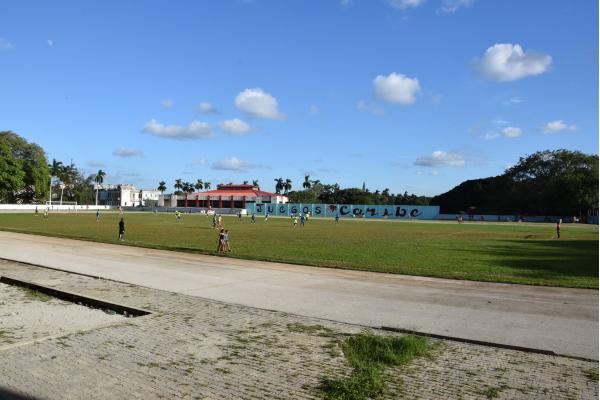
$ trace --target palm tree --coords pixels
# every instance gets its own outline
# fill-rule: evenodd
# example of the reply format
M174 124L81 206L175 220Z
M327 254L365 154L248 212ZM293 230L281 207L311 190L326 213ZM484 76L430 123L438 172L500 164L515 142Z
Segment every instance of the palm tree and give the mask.
M275 178L274 181L276 182L275 189L275 193L280 194L282 189L284 189L285 185L284 184L283 178L279 177L281 178Z
M210 190L211 186L211 183L207 181L208 182L204 182L204 189L206 190Z
M98 204L98 195L99 185L103 183L103 179L106 174L105 172L100 169L97 173L94 178L94 180L96 184L96 203L95 201L96 207Z
M185 191L187 193L193 193L195 190L195 185L189 182L185 182L184 192Z
M285 181L284 186L284 193L286 194L290 191L292 187L292 183L291 179L287 178Z
M253 186L255 187L259 187L259 181L257 180L253 180Z
M176 190L176 192L181 192L183 188L182 179L180 178L178 179L176 179L176 181L174 185L174 187Z
M58 178L62 172L63 165L62 162L58 161L55 159L53 159L52 164L48 164L50 175L50 197L49 199L51 203L52 199L52 180L53 176Z
M243 183L243 185L247 185L248 184L248 180L244 180Z
M67 166L62 167L59 176L61 182L60 189L61 187L60 206L62 204L64 189L68 187L69 189L73 185L77 171L74 164L71 161L71 164Z
M305 175L304 177L303 188L306 189L310 189L311 185L311 183L309 179L310 177L309 175Z
M160 181L157 190L158 190L162 193L167 190L166 183L165 181Z
M202 190L204 186L202 179L197 179L197 181L194 185L194 188L197 190Z
M313 186L313 187L320 184L321 183L320 180L316 179L318 180L315 180L311 181L311 186Z

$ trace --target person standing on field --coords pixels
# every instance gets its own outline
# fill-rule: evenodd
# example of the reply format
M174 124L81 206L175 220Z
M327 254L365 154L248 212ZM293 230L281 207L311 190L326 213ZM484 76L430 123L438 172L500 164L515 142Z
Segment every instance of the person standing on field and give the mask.
M256 221L256 217L255 213L252 213L251 219L251 223L253 223L253 225Z
M100 220L100 215L99 210L97 210L96 215L96 222L99 222Z
M119 227L119 240L122 241L124 240L125 230L125 224L124 219L122 216L121 218L118 225Z
M557 239L560 239L560 232L562 219L559 219L557 222L556 227Z

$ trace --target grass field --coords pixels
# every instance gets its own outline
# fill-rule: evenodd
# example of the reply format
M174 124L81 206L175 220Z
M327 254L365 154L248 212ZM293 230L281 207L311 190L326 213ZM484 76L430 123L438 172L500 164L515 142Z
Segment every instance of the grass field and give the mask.
M331 220L312 219L306 226L293 228L288 218L271 218L266 224L260 217L254 225L247 217L240 221L233 217L224 217L224 227L230 230L230 240L233 251L228 256L241 258L414 275L486 281L589 288L598 288L598 226L571 224L563 224L560 241L555 238L554 224L486 223L421 222L358 220L342 220L338 226ZM147 247L210 254L215 254L217 233L211 226L211 217L200 215L183 215L181 223L171 214L126 213L126 244ZM32 214L0 214L0 230L32 233L113 243L118 243L117 226L119 215L115 213L104 213L98 224L93 213L65 214L52 214L46 219Z

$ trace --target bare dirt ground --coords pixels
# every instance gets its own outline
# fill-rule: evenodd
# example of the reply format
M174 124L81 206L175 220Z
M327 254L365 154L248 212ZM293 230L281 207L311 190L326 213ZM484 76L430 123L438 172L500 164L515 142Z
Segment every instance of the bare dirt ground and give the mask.
M58 337L44 338L0 351L0 389L14 394L49 399L101 399L114 398L143 399L311 399L320 397L319 386L324 377L342 377L351 372L338 344L344 337L364 331L364 327L213 301L196 297L9 262L0 262L0 274L152 311L150 315L122 320ZM598 363L563 357L550 356L441 340L430 340L433 347L430 357L417 359L407 366L390 368L386 372L387 388L385 398L430 399L594 399L598 398ZM12 300L0 301L0 315L4 315L20 301ZM382 331L371 331L376 334L393 335Z

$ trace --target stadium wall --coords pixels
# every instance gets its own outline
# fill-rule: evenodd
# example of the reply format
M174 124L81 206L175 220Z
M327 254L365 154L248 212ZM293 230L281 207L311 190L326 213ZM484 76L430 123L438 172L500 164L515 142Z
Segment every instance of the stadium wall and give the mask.
M95 210L105 210L110 209L115 207L108 206L102 205L94 206L96 205L66 205L68 204L60 205L51 205L47 206L44 204L0 204L0 212L34 212L37 206L39 212L42 212L48 207L50 211L73 211L74 209L78 211Z
M318 217L334 217L338 215L342 218L378 218L401 219L437 219L439 215L439 206L396 205L362 205L340 204L281 204L255 203L253 204L248 204L248 213L254 213L258 215L289 216L302 213L306 214L310 212L311 216Z

